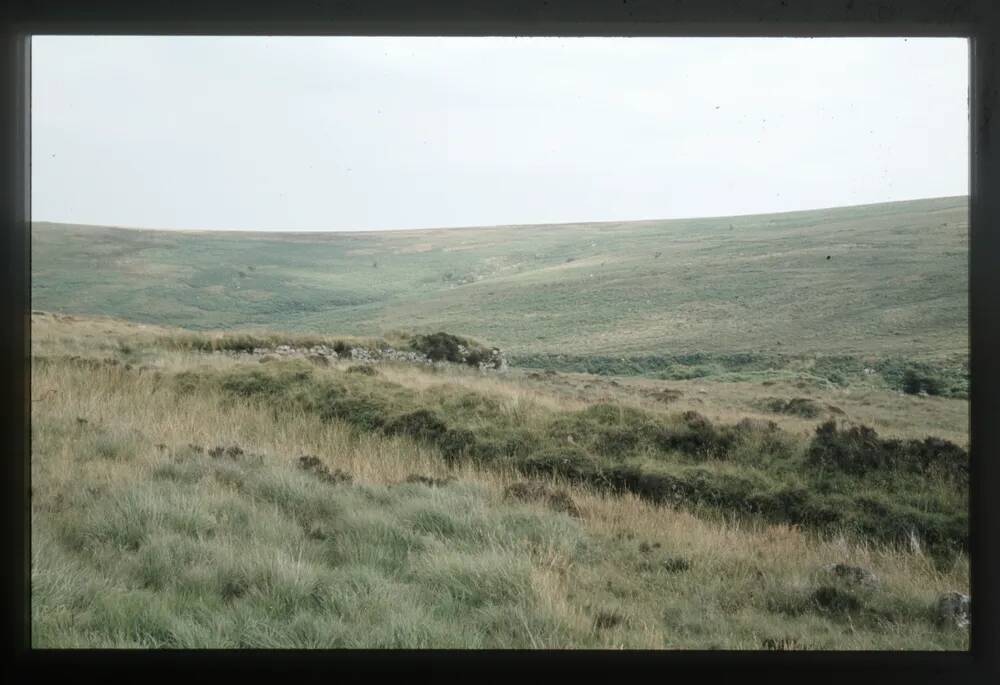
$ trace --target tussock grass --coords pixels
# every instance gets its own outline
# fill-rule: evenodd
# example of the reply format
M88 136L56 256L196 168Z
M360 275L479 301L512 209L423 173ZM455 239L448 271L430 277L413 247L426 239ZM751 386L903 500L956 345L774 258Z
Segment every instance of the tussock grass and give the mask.
M498 380L457 380L450 390L437 373L421 384L415 371L386 366L376 378L300 365L278 365L274 379L311 369L300 380L304 396L213 382L243 370L247 362L166 351L147 369L73 363L65 356L34 364L32 415L32 643L39 647L247 647L627 648L967 649L968 632L936 626L930 612L938 593L968 588L968 559L959 551L943 561L921 549L880 542L876 538L683 509L551 473L537 478L549 492L566 492L579 512L575 517L553 508L546 498L513 498L506 494L526 477L512 460L446 459L440 446L419 431L361 430L348 419L316 412L310 383L329 381L351 398L385 402L393 418L417 411L411 401L440 415L450 431L457 418L477 440L490 435L488 426L523 437L547 426L554 413L567 413L603 430L642 423L643 415L603 406L587 411ZM839 586L821 568L837 561L871 568L881 580L874 589ZM351 480L325 480L298 462L306 454Z
M507 403L502 393L487 394L443 384L403 385L390 379L314 368L299 360L181 372L166 381L181 392L221 392L225 402L250 402L273 408L293 406L324 421L349 423L358 434L408 438L439 450L449 466L465 461L509 469L533 476L557 476L617 491L631 491L655 502L679 504L710 515L761 516L773 522L788 522L826 531L846 530L899 544L915 533L939 559L967 547L967 452L957 445L938 438L910 440L883 439L866 426L837 431L835 422L827 422L807 440L783 430L775 422L746 419L722 425L693 410L679 413L601 401L575 411Z

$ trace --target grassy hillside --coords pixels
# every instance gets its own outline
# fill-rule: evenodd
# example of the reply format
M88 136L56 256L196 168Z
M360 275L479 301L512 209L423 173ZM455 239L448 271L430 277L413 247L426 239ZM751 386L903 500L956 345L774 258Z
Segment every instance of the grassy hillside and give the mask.
M176 232L35 223L32 235L32 641L38 647L542 647L786 649L968 649L969 631L940 617L935 604L943 592L968 592L968 424L967 197L736 218L339 234ZM491 345L502 347L513 367L507 370Z
M834 388L800 389L791 384L766 386L773 404L741 385L604 379L578 374L486 373L461 365L374 364L361 374L350 360L329 364L207 351L211 344L178 346L179 331L118 321L39 314L32 321L32 640L35 647L540 647L787 649L968 649L969 631L939 622L934 606L941 592L968 592L966 453L921 431L918 413L959 418L960 399L905 397L906 411L884 413L902 439L851 431L847 420L902 400L877 387L849 396ZM862 567L876 575L872 582L830 570L833 563ZM830 410L825 393L839 393L844 409ZM832 414L842 423L817 430Z
M622 357L695 353L725 358L736 353L803 356L816 354L939 359L967 352L967 197L955 197L770 215L688 220L361 233L291 234L152 231L38 223L33 227L33 305L36 309L115 316L143 322L203 329L267 326L285 330L382 335L398 330L425 332L447 330L488 341L547 368L552 354Z

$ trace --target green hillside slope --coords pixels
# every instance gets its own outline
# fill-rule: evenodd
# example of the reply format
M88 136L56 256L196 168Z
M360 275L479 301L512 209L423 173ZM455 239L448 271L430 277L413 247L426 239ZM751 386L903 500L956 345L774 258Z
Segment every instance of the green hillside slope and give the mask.
M178 232L35 223L32 236L34 309L104 315L195 329L265 326L287 329L375 335L401 329L411 331L447 330L486 340L516 354L618 355L755 352L787 354L861 354L942 357L967 350L968 199L953 197L821 210L728 218L351 233Z

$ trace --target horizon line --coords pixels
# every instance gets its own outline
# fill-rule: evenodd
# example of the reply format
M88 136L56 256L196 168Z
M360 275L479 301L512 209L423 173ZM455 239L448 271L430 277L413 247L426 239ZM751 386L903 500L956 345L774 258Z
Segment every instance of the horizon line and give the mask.
M848 205L837 205L773 212L755 212L740 214L694 216L662 218L592 220L502 224L478 224L455 226L437 226L405 228L359 229L292 229L196 228L172 228L126 225L79 223L31 219L31 224L47 224L88 228L104 228L121 230L152 231L179 233L201 233L286 234L290 235L311 234L339 234L352 235L376 233L389 233L509 228L556 227L564 226L685 221L757 217L797 214L819 211L868 207L926 201L960 199L970 200L970 193L966 194L923 197Z

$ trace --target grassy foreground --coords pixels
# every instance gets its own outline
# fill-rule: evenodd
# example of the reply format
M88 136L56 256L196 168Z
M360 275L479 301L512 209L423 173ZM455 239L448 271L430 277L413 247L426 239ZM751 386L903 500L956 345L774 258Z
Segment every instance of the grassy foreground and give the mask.
M947 590L968 591L968 561L962 543L966 505L960 453L935 443L927 451L917 425L890 419L887 432L858 438L879 450L854 451L846 425L817 434L829 412L809 418L785 413L801 388L776 384L766 390L786 403L743 414L753 420L738 429L739 384L705 384L706 395L666 404L638 393L653 381L605 387L595 378L521 373L497 376L458 366L436 369L381 363L370 376L346 361L327 366L206 353L169 344L176 332L115 322L38 315L33 320L32 413L32 642L37 647L301 647L863 649L968 649L969 632L935 622L934 599ZM643 473L688 485L679 499L649 497ZM824 569L835 562L862 566L879 576L874 585L852 583ZM912 398L941 408L958 434L958 399ZM792 520L796 514L833 507L838 502L847 518ZM814 465L827 470L827 493L809 483ZM848 415L864 411L863 399L841 398ZM611 484L581 473L621 476ZM683 417L696 404L704 421ZM761 506L739 512L739 498ZM864 501L888 508L873 516ZM606 438L639 435L635 444Z

